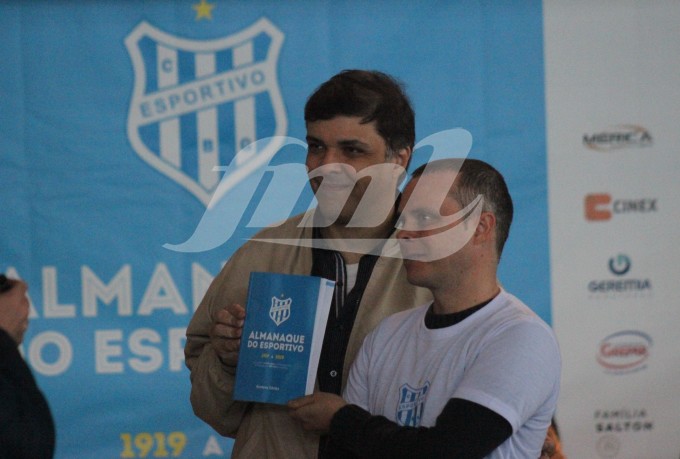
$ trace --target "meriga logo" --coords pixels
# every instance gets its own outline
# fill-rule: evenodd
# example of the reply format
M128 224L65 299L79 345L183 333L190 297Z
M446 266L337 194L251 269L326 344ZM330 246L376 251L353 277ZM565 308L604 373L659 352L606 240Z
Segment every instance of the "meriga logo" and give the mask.
M587 148L598 151L610 151L633 147L644 147L651 146L653 142L652 136L646 128L638 125L627 125L620 125L609 128L601 132L583 135L583 143Z

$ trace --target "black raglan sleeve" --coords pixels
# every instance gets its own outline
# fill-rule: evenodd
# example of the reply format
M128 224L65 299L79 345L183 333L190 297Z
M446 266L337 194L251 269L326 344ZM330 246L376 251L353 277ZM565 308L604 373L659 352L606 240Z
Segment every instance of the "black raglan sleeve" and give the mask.
M512 433L512 428L509 422L499 414L479 404L463 399L453 398L448 401L433 427L402 427L382 416L374 416L355 405L347 405L336 413L331 422L329 450L333 451L332 457L391 458L437 458L468 459L483 458L505 441Z

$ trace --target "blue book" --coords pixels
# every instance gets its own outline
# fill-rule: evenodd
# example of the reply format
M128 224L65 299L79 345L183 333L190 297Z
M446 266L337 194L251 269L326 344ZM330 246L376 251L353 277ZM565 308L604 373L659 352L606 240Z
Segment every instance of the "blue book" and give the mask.
M323 340L335 282L320 277L271 273L253 272L250 277L246 314L241 341L234 393L235 400L283 404L290 400L313 392Z

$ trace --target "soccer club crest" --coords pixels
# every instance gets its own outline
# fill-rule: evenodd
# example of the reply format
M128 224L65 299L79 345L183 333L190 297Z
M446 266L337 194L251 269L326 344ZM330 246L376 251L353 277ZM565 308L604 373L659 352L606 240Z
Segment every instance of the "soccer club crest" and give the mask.
M416 427L420 426L422 416L428 390L430 386L430 382L426 382L421 388L414 388L407 384L402 385L399 390L399 402L397 406L396 418L399 425L405 426Z
M264 17L249 27L233 35L214 40L197 40L181 38L166 33L143 21L124 39L133 65L135 80L127 121L127 134L134 151L151 166L184 187L207 206L221 179L219 175L228 165L235 180L242 180L250 173L266 165L280 146L274 143L287 132L287 120L276 71L279 53L284 37L281 31ZM271 145L260 151L250 152L246 147L257 140L272 137Z
M269 315L273 322L278 326L290 318L292 298L283 298L279 299L275 297L272 297L272 303L269 311Z

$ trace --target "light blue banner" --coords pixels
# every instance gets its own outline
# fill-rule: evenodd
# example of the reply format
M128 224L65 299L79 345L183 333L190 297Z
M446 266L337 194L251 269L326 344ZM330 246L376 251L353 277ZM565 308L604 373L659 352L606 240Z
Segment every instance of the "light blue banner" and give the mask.
M0 270L27 280L34 311L22 349L52 407L57 427L57 458L228 457L232 445L194 417L189 402L189 376L183 361L184 330L208 283L237 247L259 228L248 226L254 206L234 216L233 234L226 243L204 253L181 253L164 248L164 244L180 244L191 237L228 166L241 170L248 158L233 159L236 151L253 140L278 135L304 140L303 106L308 95L321 83L344 68L379 69L403 81L417 111L417 139L458 126L472 133L471 156L489 161L505 175L516 205L515 219L499 273L503 285L550 321L542 24L541 2L402 2L116 1L7 1L0 2L0 192L3 206L0 221ZM272 164L304 160L302 148L278 150L272 145ZM412 167L421 164L430 155L426 148L416 152ZM256 187L255 201L267 191L266 175ZM302 188L300 202L303 209L312 195Z

